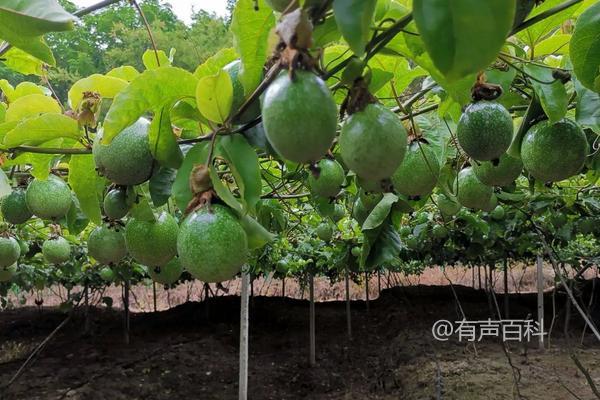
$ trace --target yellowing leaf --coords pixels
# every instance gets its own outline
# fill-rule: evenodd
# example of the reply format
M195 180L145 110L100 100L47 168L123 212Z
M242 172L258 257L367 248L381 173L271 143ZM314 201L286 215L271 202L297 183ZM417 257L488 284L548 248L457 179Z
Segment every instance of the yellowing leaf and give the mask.
M216 123L224 123L227 119L231 110L233 98L233 89L231 79L227 72L221 70L216 75L203 77L198 83L196 90L196 101L199 109L203 116Z
M45 113L61 113L61 108L57 101L50 97L39 94L32 94L18 98L10 104L7 110L5 119L8 121L15 121Z
M150 49L145 51L142 57L143 64L147 70L154 69L160 67L171 66L171 61L163 50L159 50L155 52L153 49Z
M197 67L194 73L194 76L199 79L203 77L213 75L219 72L219 70L231 62L239 58L234 48L226 48L220 50L214 55L207 59L204 63Z
M76 109L83 98L83 92L95 92L104 98L113 98L128 85L128 82L122 79L98 74L94 74L90 76L79 80L72 86L68 93L69 102L73 110Z
M102 221L99 196L97 192L101 178L96 173L93 155L89 155L82 155L72 156L69 163L69 172L68 181L79 202L80 209L91 221L100 226Z
M53 139L60 138L65 138L80 139L81 133L77 121L67 116L61 114L47 113L40 116L28 119L20 123L6 134L3 140L4 145L11 148L22 145L29 145L36 146Z
M106 76L122 79L128 82L130 82L137 77L139 73L136 68L132 66L127 65L125 66L117 67L108 72Z

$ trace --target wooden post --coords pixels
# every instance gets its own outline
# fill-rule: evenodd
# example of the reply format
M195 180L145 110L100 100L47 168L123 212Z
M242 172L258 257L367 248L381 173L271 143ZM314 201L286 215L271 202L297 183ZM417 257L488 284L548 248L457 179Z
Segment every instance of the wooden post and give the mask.
M282 280L282 297L285 297L285 277L283 277Z
M130 288L128 279L124 281L124 294L123 298L124 308L124 338L125 344L130 345L130 321L129 298L129 294Z
M505 319L509 319L509 303L508 282L508 262L506 258L504 261L504 313L504 317Z
M248 392L248 370L249 348L248 340L249 336L249 290L250 278L245 265L242 272L240 324L240 343L239 366L239 400L247 400Z
M348 266L346 266L345 269L345 297L346 303L347 327L347 331L349 339L352 339L352 335L351 312L351 306L349 290L349 273Z
M380 271L377 271L377 275L378 289L378 298L381 294L381 275Z
M156 282L153 281L153 304L154 312L157 312L157 297L156 286Z
M310 335L310 348L309 361L311 366L316 366L316 349L315 318L315 314L314 291L314 278L313 274L309 274L309 285L310 307L309 323Z
M543 260L540 254L537 257L537 301L538 309L537 307L538 320L540 332L544 332L544 285L543 264ZM542 350L544 349L544 339L543 335L539 335L539 349Z
M477 266L478 276L478 287L480 291L482 287L481 276L481 266L479 265Z
M88 284L86 278L84 289L85 312L84 334L86 335L90 334L91 328L90 314L89 295L89 289Z
M368 314L370 310L369 285L369 276L368 272L365 272L365 282L366 300L366 310Z

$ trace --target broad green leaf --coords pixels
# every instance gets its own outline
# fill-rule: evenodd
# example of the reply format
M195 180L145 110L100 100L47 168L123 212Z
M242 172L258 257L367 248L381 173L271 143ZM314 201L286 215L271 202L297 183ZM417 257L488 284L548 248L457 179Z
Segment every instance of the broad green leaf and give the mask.
M20 122L18 121L11 121L7 122L5 121L1 123L0 124L0 144L3 142L4 138L8 132L15 128Z
M206 163L210 146L208 142L202 142L196 144L186 152L181 166L178 170L175 180L173 184L172 193L178 208L181 210L185 210L193 197L190 187L189 178L194 166Z
M171 168L161 167L151 176L149 183L149 190L153 205L159 207L167 203L172 193L172 187L177 174L177 170Z
M337 42L340 38L341 34L336 23L335 17L331 16L324 20L321 24L315 26L313 33L313 40L315 48L322 48L333 42Z
M0 124L2 124L5 120L5 116L7 107L5 103L1 102L0 103Z
M69 172L68 181L79 202L79 206L88 219L97 225L101 225L102 221L99 196L97 192L98 180L101 180L96 172L93 155L80 155L72 156L69 163Z
M391 221L391 217L389 217L376 229L364 232L364 240L360 260L360 267L369 269L387 263L396 259L402 247L401 240Z
M144 113L151 110L156 111L165 105L187 97L194 99L197 80L192 74L182 69L174 67L161 67L156 69L145 71L136 78L123 90L117 94L105 118L103 139L103 143L110 143L116 135L139 119Z
M392 98L394 93L391 87L393 84L396 93L400 94L418 77L427 75L427 72L422 67L418 66L411 69L407 59L403 57L383 55L376 55L369 61L369 66L373 68L378 68L387 72L392 73L392 77L389 83L384 84L380 89L374 92L378 97L387 98ZM395 105L395 101L390 103ZM373 90L373 89L370 85L370 89Z
M526 29L518 33L517 36L523 41L528 44L530 48L533 47L543 40L546 36L554 30L570 17L578 8L578 4L573 4L572 6L562 11L540 21ZM544 2L534 8L528 18L529 19L549 10L565 2L562 0L545 0Z
M334 0L333 5L335 20L342 35L356 56L361 57L364 55L366 45L372 35L371 26L377 1L375 0Z
M9 68L24 75L32 75L43 76L47 75L43 61L35 57L16 47L11 47L3 57L4 61L4 64Z
M572 79L577 93L577 105L575 114L577 122L584 127L587 127L593 130L600 135L600 94L590 90L581 85L578 79Z
M66 224L70 234L77 235L84 231L89 224L89 220L86 216L82 211L78 200L75 196L73 199L72 204L66 216ZM71 305L70 301L68 304Z
M524 67L525 71L537 80L530 79L531 84L540 100L543 109L552 124L561 119L566 115L568 104L568 95L564 85L559 80L555 80L552 73L552 69L539 66L533 64L529 64Z
M153 49L149 49L144 52L142 59L144 65L147 70L154 69L159 68L157 67L171 66L171 61L163 50L158 50L156 53ZM158 60L156 59L158 54Z
M198 82L196 90L196 102L202 115L211 121L221 124L226 121L231 111L233 96L233 88L231 78L227 72L221 70L216 75L203 77Z
M575 74L583 86L600 94L600 3L597 3L588 9L578 18L572 38L570 46L570 56L574 69Z
M268 40L269 34L271 30L275 25L275 18L271 8L266 4L265 0L237 0L232 16L231 29L234 36L234 46L240 56L242 65L239 78L244 88L244 92L246 96L253 92L260 82L262 78L263 70L263 66L267 58Z
M79 127L77 121L70 117L61 114L47 113L39 116L28 119L20 123L5 135L3 141L4 145L11 148L22 145L26 145L37 146L45 142L58 138L67 138L78 139L83 135Z
M46 113L61 113L61 108L57 101L51 97L39 94L31 94L19 98L10 104L6 113L6 121L16 121Z
M49 95L50 91L46 88L35 84L31 82L20 82L15 88L13 93L11 97L11 102L18 98L28 95L33 94Z
M68 93L68 98L72 109L77 109L83 97L83 92L96 92L102 97L112 99L121 91L128 86L128 82L122 79L98 74L94 74L90 76L79 80L71 87Z
M386 193L381 200L375 207L364 222L362 226L363 231L375 229L377 228L387 219L393 205L399 199L396 195L392 193Z
M240 218L240 222L246 233L248 238L248 246L249 250L254 250L260 248L273 241L277 236L273 234L266 229L258 222L253 218L247 215Z
M6 98L7 99L9 103L13 101L14 87L5 79L0 79L0 90Z
M214 55L207 59L204 63L197 67L193 75L198 79L202 78L206 76L211 76L217 74L224 66L239 58L234 48L226 48L220 50Z
M134 79L140 74L138 70L132 66L127 65L123 66L117 67L107 73L106 76L116 78L122 79L128 82L130 82Z
M152 154L161 166L177 169L181 166L183 156L177 142L177 138L174 133L171 122L170 115L172 104L166 104L155 114L150 126L149 133L149 144Z
M422 39L429 54L438 70L450 81L454 81L484 69L495 60L505 41L512 27L515 10L515 0L414 0L413 5L413 16Z
M242 215L243 213L243 206L235 197L231 191L228 186L225 185L219 176L217 171L214 165L210 165L209 170L211 180L213 187L219 198L225 202L225 203L239 214Z
M253 211L257 202L260 198L262 187L259 160L255 150L249 144L244 136L236 134L224 137L219 141L219 154L223 156L229 163L230 168L244 202L244 211Z
M42 35L48 32L64 31L73 29L73 23L76 18L63 9L56 0L3 0L0 4L0 38L7 41L14 46L53 66L55 61L49 48L42 40Z
M548 55L561 55L568 54L570 47L569 43L571 39L571 34L556 34L542 41L533 48L533 55L531 49L529 54L538 57Z

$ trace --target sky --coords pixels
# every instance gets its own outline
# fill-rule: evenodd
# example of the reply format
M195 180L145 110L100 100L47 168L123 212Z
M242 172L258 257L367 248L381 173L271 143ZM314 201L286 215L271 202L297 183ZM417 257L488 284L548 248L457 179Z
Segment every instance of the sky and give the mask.
M216 13L222 16L226 15L226 0L162 0L163 2L167 2L171 4L174 11L181 20L187 23L191 22L192 9L196 10L201 9ZM71 0L77 5L83 7L97 3L100 0Z

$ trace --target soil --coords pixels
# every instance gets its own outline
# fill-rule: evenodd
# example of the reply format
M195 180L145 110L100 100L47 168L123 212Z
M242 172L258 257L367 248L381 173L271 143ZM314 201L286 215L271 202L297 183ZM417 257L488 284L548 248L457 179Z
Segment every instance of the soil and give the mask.
M452 288L456 293L468 320L494 319L485 292L461 286L421 286L388 288L367 307L364 301L352 301L352 339L347 338L345 302L330 301L316 304L317 366L308 365L308 301L277 297L255 297L251 298L249 399L307 399L390 399L513 399L513 373L499 340L490 337L474 345L459 342L455 337L445 343L432 339L431 326L439 319L460 320ZM130 344L124 344L122 310L95 308L90 311L91 334L84 334L84 316L79 311L45 348L39 357L5 393L3 399L99 399L237 399L239 298L235 296L212 297L206 302L188 302L165 311L132 314ZM535 342L528 346L514 342L509 344L510 360L521 375L518 387L524 399L574 399L569 390L584 400L594 398L584 376L569 356L569 349L585 367L596 385L600 385L600 344L588 333L580 343L580 323L574 318L571 323L572 335L569 342L559 335L562 323L557 322L552 333L550 349L539 351ZM26 307L0 312L0 382L7 383L32 349L66 318L55 307ZM535 314L535 295L515 294L510 296L510 318L521 318ZM564 319L562 294L556 293L558 321ZM551 294L546 294L547 304L552 304ZM498 296L499 305L503 307L503 297Z

